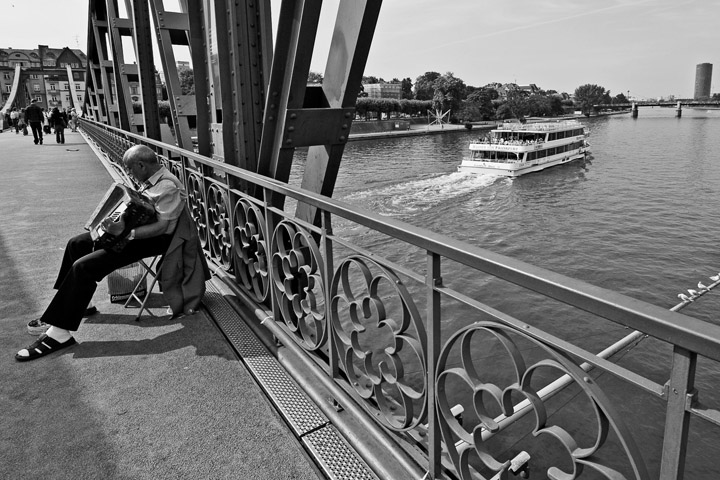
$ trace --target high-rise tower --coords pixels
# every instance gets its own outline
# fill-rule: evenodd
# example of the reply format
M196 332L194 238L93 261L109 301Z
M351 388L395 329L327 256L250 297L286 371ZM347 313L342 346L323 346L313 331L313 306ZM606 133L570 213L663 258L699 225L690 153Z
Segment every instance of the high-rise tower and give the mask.
M708 63L703 63L696 66L696 74L694 95L694 99L698 99L709 98L711 94L712 64Z

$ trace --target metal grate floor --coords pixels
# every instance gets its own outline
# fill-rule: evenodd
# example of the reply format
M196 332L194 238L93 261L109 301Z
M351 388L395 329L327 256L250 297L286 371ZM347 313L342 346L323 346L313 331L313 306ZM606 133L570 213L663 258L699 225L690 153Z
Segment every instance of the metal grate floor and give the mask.
M337 430L270 353L240 317L232 306L222 296L231 293L218 280L207 282L207 289L203 302L204 306L240 357L242 361L264 391L282 417L307 450L320 469L329 479L348 480L376 480L377 476L346 442Z

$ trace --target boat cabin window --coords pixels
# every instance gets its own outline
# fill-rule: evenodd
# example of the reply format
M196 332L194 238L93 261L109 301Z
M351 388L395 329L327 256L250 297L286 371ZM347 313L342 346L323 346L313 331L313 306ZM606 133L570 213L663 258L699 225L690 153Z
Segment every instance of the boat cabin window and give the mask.
M519 159L518 155L513 152L484 151L479 150L473 150L472 153L471 159L477 161L497 162L501 163L505 163L517 161Z

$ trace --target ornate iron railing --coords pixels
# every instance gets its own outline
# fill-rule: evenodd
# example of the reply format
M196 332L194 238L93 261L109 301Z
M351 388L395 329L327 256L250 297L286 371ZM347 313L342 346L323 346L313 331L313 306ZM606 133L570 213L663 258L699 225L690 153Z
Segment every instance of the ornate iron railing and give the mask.
M272 319L350 393L371 418L426 455L428 478L437 478L448 472L460 478L505 478L529 468L553 479L592 478L683 478L691 416L703 419L692 431L720 425L720 412L699 403L695 382L698 356L720 361L720 327L542 269L228 165L98 123L82 121L82 130L117 164L126 148L137 143L150 146L187 187L189 206L208 257L232 276L249 297L272 311ZM482 275L514 284L514 291L534 292L535 297L518 297L527 302L559 301L550 313L564 315L569 311L636 330L633 342L648 336L658 340L673 362L658 381L614 363L494 307L487 292L462 292L462 275ZM279 195L315 207L322 213L320 227L299 221L269 200ZM390 260L379 250L364 246L362 238L376 236L404 245L411 261ZM662 440L650 440L645 424L638 426L635 417L646 415L651 423L655 412L664 423ZM253 188L254 195L227 186L229 176ZM450 316L463 319L454 332L444 328ZM334 232L332 225L342 224L345 234ZM361 235L346 234L354 229L363 230Z

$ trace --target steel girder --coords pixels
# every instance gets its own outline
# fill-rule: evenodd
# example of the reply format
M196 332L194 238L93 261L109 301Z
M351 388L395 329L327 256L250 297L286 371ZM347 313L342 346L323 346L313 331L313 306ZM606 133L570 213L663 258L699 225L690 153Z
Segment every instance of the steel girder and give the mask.
M142 102L143 120L146 137L161 141L160 120L156 80L156 73L152 49L152 31L148 4L146 0L132 0L131 8L133 24L133 39L136 52L139 80Z
M151 14L155 28L160 58L165 78L177 146L193 151L193 144L191 138L191 119L195 119L197 113L196 96L182 93L175 54L173 50L173 46L190 46L190 23L188 15L188 0L179 0L181 12L174 12L165 10L162 0L149 0Z
M307 82L322 2L321 0L285 0L282 5L268 93L259 160L258 172L284 182L288 181L295 147L309 147L307 164L303 174L302 187L327 196L332 196L338 169L354 116L356 100L380 9L381 0L341 0L330 49L322 87L308 87ZM313 223L317 223L315 208L299 203L296 216ZM285 203L281 197L273 200L277 207Z
M198 151L211 158L253 171L257 171L257 161L263 122L265 87L272 57L272 34L270 0L189 0L190 34L196 94L198 101Z
M120 16L117 0L90 1L88 43L88 65L86 73L86 113L92 118L133 133L145 133L149 138L160 139L159 128L159 120L152 54L152 46L149 36L149 24L147 6L142 0L125 0L126 12L133 12L132 18L124 18ZM134 83L139 85L142 100L143 114L134 114L131 87ZM125 63L126 53L123 46L123 37L132 38L135 49L136 63Z
M342 156L353 119L357 97L360 91L363 75L381 5L381 0L358 1L354 0L343 0L340 4L322 85L323 102L328 104L325 115L330 121L334 120L335 142L317 144L309 148L306 165L301 187L308 190L330 197L332 196ZM296 216L309 222L319 224L319 219L316 214L316 208L304 203L299 203Z
M112 63L109 59L106 37L108 25L105 1L90 1L89 5L88 46L87 57L88 57L86 78L88 107L86 107L86 113L95 120L116 127L120 127L115 116L109 114L115 109L110 78L112 78Z
M106 7L108 30L112 55L112 72L114 76L114 90L113 94L116 108L110 111L117 115L117 120L121 128L132 133L139 133L134 117L132 101L130 94L130 81L138 82L137 64L129 64L125 62L125 54L123 50L122 37L127 36L132 36L132 20L119 17L117 0L106 0Z

